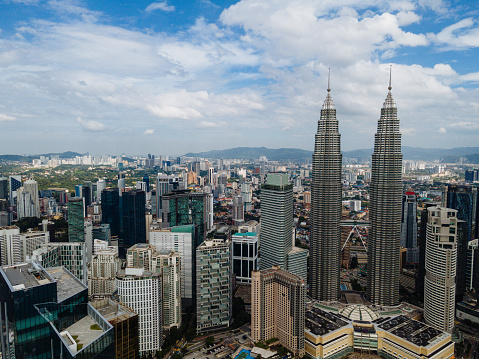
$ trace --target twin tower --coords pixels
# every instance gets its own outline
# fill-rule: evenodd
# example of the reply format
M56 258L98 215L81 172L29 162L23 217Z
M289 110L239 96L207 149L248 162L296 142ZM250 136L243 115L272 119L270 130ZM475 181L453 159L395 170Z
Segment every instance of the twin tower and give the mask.
M367 245L368 250L367 299L376 305L393 306L399 304L400 232L402 188L402 168L401 137L396 105L391 94L391 77L390 75L388 94L381 110L372 157L372 175L370 187L370 197L369 216L371 223ZM310 296L314 299L324 301L337 301L340 296L340 261L341 239L340 223L342 203L342 186L341 182L342 156L340 149L340 137L336 112L330 93L330 85L328 80L328 93L322 108L316 136L313 158L311 196L310 271Z

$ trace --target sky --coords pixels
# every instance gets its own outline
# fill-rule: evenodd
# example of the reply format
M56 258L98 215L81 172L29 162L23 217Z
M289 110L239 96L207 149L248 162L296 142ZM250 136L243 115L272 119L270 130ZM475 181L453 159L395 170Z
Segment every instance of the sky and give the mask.
M398 108L403 146L442 148L479 146L479 5L477 1L441 0L180 0L176 1L78 0L0 0L0 154L36 154L71 150L82 153L144 155L148 153L178 155L193 152L240 147L297 148L312 150L321 108L327 94L328 72L331 68L331 94L337 110L343 150L372 148L380 110L387 94L390 67L392 72L392 93Z

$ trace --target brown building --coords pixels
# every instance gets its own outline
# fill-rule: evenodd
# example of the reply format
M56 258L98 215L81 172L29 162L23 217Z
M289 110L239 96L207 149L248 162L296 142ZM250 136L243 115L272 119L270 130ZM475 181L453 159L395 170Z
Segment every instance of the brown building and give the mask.
M129 308L122 304L108 299L103 299L89 303L114 327L115 359L139 359L139 329L138 314Z
M278 338L282 345L292 352L296 356L304 356L304 345L305 306L306 290L306 283L299 277L281 269L278 265L271 268L260 271L252 271L252 285L251 289L252 293L252 317L251 334L254 341L264 341L273 338Z

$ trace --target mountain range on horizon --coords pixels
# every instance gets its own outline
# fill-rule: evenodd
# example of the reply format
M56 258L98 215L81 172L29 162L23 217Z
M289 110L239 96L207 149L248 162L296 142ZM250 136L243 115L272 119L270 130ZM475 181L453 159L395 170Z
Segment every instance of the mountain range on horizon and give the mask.
M264 147L238 147L233 148L220 150L213 150L194 153L192 152L182 155L188 157L192 157L218 159L235 159L254 160L264 156L269 160L276 161L301 161L312 158L312 151L294 148L287 148L271 149ZM439 161L451 163L458 162L460 158L465 159L464 163L479 163L479 147L460 147L448 149L436 148L426 148L402 146L403 160ZM59 153L50 153L34 155L0 155L0 161L10 161L27 162L44 156L49 157L58 155L60 159L86 155L81 153L70 151ZM344 158L355 158L359 161L370 159L373 149L361 149L346 151L342 152Z

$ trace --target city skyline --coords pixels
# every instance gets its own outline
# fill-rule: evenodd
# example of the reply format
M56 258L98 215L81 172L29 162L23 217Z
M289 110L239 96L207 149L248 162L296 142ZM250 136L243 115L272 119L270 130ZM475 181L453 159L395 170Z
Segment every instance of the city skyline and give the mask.
M384 2L351 0L336 4L326 2L242 0L238 2L214 1L141 1L129 4L71 1L6 1L0 5L0 44L0 129L6 136L0 147L0 153L44 153L56 148L60 151L129 153L183 153L219 148L263 145L270 148L287 147L312 150L315 127L330 66L344 150L372 147L378 108L383 96L382 90L392 63L396 99L401 108L403 143L408 146L435 147L437 142L446 147L472 146L479 132L478 88L479 70L472 60L479 52L478 16L474 2L418 1Z

